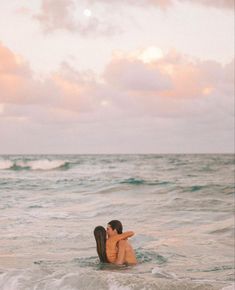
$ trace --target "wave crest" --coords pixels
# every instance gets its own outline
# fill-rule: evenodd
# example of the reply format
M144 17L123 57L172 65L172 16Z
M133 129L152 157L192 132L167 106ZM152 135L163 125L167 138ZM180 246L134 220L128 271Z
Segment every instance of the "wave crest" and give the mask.
M32 170L50 170L58 168L61 168L65 166L68 162L67 162L63 160L51 160L53 161L47 160L34 160L36 161L32 161L28 162L28 163Z
M5 160L0 160L0 170L10 170L8 169L15 170L45 170L64 169L68 168L70 164L68 161L64 160L55 160L41 159L39 160L24 161L20 160L19 161Z
M9 169L14 166L14 162L10 160L0 160L0 170Z

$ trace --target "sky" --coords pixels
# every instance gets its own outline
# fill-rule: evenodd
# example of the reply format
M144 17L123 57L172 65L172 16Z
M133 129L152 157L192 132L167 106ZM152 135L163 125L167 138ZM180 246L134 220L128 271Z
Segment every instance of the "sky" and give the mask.
M75 154L196 153L234 153L234 0L62 0L9 0L0 2L0 154Z

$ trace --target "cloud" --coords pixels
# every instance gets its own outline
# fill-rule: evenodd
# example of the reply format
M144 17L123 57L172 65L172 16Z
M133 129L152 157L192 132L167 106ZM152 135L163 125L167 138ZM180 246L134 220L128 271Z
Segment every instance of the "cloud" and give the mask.
M152 96L156 98L164 97L164 99L184 99L203 98L211 94L217 90L221 82L225 86L230 88L230 94L233 86L232 69L232 64L228 64L227 66L223 66L215 61L202 61L191 59L190 57L184 56L173 50L158 59L153 59L151 63L146 63L140 60L138 54L123 54L114 55L112 61L108 64L104 73L104 78L109 85L112 85L113 89L127 92L134 95L139 95Z
M97 76L92 71L80 72L66 63L62 63L60 69L52 73L43 80L37 80L27 63L1 44L0 49L0 118L6 117L17 118L28 118L32 121L46 123L60 123L79 122L83 123L106 122L112 120L147 117L156 118L196 120L217 124L218 120L224 124L233 118L234 92L234 61L224 66L214 61L201 61L190 58L175 51L164 54L159 58L146 62L140 58L143 50L127 53L115 53L101 76Z
M41 124L76 122L82 112L85 122L92 122L91 113L95 111L102 101L102 97L96 96L97 86L95 76L92 72L80 72L65 63L62 63L59 70L53 72L48 76L40 80L35 78L34 74L27 62L15 54L1 43L0 48L0 114L1 122L5 121L20 122L31 122ZM89 118L85 114L90 114Z
M86 17L83 13L82 16L78 17L79 7L77 7L74 0L42 0L41 10L40 13L33 15L33 18L37 20L40 24L42 28L45 33L50 33L56 31L63 30L71 32L76 32L84 36L89 35L95 36L96 35L113 35L120 32L120 28L117 27L111 23L107 23L101 19L92 15Z
M160 71L157 67L145 64L139 60L119 59L114 59L106 68L104 75L107 82L111 85L117 88L128 91L137 92L155 92L167 90L171 86L171 82L169 76L165 73Z
M51 73L48 77L42 80L39 80L35 78L34 74L29 65L22 57L18 56L5 46L0 43L0 104L8 103L22 105L38 104L44 106L68 106L73 109L79 111L86 110L92 107L94 102L89 100L90 91L95 82L93 79L93 73L87 72L80 73L65 63L62 63L59 70Z
M136 65L135 61L130 54L114 57L106 69L104 74L105 84L102 95L112 107L119 110L113 110L113 115L118 114L122 120L126 119L141 120L141 118L152 119L153 127L160 129L156 120L158 120L166 126L170 126L169 130L174 134L188 134L193 140L203 134L206 141L207 137L206 134L222 135L227 137L226 142L231 143L234 127L234 60L230 63L224 66L215 61L202 61L191 58L174 51L173 51L152 62L139 64L140 59L136 55L137 69L137 74L133 68L133 63ZM151 70L151 74L145 72ZM109 104L106 109L109 110ZM179 129L173 129L174 126ZM194 136L190 135L194 132Z
M107 0L100 0L95 2L102 2L109 5L115 5L115 4L120 5L125 5L127 4L133 6L142 6L146 7L146 5L152 6L157 8L164 9L168 8L178 2L187 2L191 4L197 4L209 7L212 7L220 9L234 9L234 1L232 0L174 0L141 0L137 1L133 0L118 1L118 4L117 3L117 1L113 0L105 1ZM94 3L94 1L93 0L89 0L90 3Z
M45 32L46 31L47 32L60 29L75 30L76 26L74 20L72 16L72 12L75 6L74 5L74 1L72 0L42 0L41 12L38 14L34 16L41 24Z
M187 2L195 4L199 4L210 7L214 7L220 9L229 9L233 10L234 8L234 1L232 0L178 0L182 2Z
M96 88L96 84L95 75L91 72L80 72L76 70L66 63L63 63L59 71L53 73L51 77L54 84L60 93L58 99L58 106L74 111L80 112L84 112L94 110L96 105L96 100L93 95Z
M15 54L9 49L0 43L0 103L4 104L5 103L17 104L21 105L38 104L45 105L49 104L53 104L58 101L58 97L61 93L56 84L52 78L48 78L42 81L35 78L35 76L29 65L22 57Z
M0 102L19 102L30 101L29 93L32 83L31 81L32 73L28 65L21 57L16 55L7 48L0 43Z
M83 36L90 36L94 37L101 36L113 36L121 33L126 29L125 26L120 25L120 19L115 12L127 5L146 8L149 7L150 9L154 8L166 10L172 8L175 3L188 3L194 5L200 5L206 7L212 7L229 11L234 11L234 0L163 0L141 0L137 1L133 0L120 1L104 0L94 1L88 0L84 2L80 1L79 5L75 0L41 0L41 8L39 13L31 14L35 20L39 23L44 33L52 33L56 31L65 31L73 33L77 33ZM91 13L88 16L84 15L85 8L81 8L87 3L87 5L99 6L101 4L105 5L101 9L93 8L96 10L96 14ZM30 10L25 7L20 7L17 12L26 15L24 14L29 14ZM105 11L105 7L111 7L109 11Z
M133 152L133 150L141 152L141 148L145 148L147 152L165 151L172 152L179 146L188 152L193 148L193 152L209 151L212 146L214 151L231 151L233 146L234 114L234 60L225 66L215 61L200 61L173 51L152 59L148 57L148 62L141 58L143 50L114 54L102 75L97 76L91 71L82 72L63 62L59 70L53 72L43 80L36 80L29 65L21 58L1 44L0 49L0 126L7 139L5 151L9 148L13 148L11 144L15 144L17 136L13 138L14 132L22 132L22 139L29 138L38 150L49 148L48 150L60 143L57 149L61 152L66 144L73 151L78 148L85 151L90 148L89 152L101 152L105 148L106 152L114 152L118 142L122 142L121 152ZM46 141L51 135L55 136L55 142L38 145L42 140ZM56 136L67 140L62 143ZM147 140L151 140L150 145L146 145ZM21 148L27 147L23 141ZM142 141L137 143L141 135ZM96 144L95 150L91 145Z
M140 0L138 1L132 0L118 1L118 2L114 0L107 1L105 0L97 0L99 1L88 0L91 4L96 3L94 2L98 3L102 2L108 5L116 5L114 4L121 5L125 5L127 4L133 6L144 6L148 5L158 7L163 9L173 4L173 0Z

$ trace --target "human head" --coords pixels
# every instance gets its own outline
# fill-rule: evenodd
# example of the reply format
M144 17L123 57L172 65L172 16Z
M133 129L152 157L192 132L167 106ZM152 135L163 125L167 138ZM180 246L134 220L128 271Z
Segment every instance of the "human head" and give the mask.
M122 223L118 220L113 220L109 222L108 225L113 229L111 230L116 230L117 234L122 234L123 230L123 228Z
M97 226L94 230L94 236L95 236L97 252L99 257L100 261L101 262L105 263L109 261L107 261L106 250L106 232L105 228L101 226Z

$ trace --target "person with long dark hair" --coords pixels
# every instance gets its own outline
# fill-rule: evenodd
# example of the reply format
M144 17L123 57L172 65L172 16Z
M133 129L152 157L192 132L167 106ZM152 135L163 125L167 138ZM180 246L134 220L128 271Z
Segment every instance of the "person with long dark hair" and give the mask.
M97 251L100 261L100 262L104 263L108 263L107 257L106 254L106 232L105 228L101 226L97 226L94 230L94 234L96 242L96 247Z

